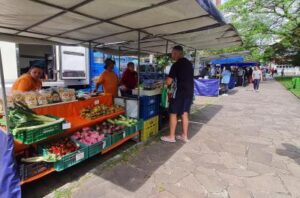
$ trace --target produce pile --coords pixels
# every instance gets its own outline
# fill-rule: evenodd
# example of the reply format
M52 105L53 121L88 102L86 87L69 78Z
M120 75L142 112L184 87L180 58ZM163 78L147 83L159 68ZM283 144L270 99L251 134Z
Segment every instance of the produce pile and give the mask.
M23 151L22 152L22 153L17 155L16 158L17 162L20 164L22 164L22 162L28 163L45 162L55 162L60 159L56 155L49 153L42 156L39 156L39 155L33 147L29 147L29 148Z
M82 143L87 145L91 145L99 142L103 140L104 140L105 137L103 133L99 133L99 132L89 127L86 127L81 130L83 131L79 131L74 134L71 138Z
M10 121L9 126L11 130L13 135L16 135L18 132L26 130L30 130L48 126L58 123L62 122L64 120L63 118L59 119L57 119L42 115L38 115L30 109L21 103L15 103L14 108L10 108L9 111L8 117ZM6 124L3 118L0 120L2 125L6 126Z
M128 127L136 125L138 121L137 119L128 118L124 116L120 115L118 118L114 119L108 119L108 122L115 125L119 125Z
M82 117L86 119L92 120L102 116L107 115L113 113L119 112L124 110L123 107L117 106L111 106L111 107L101 104L91 107L87 107L81 110L80 115Z
M71 139L67 137L62 139L61 139L55 142L49 144L45 146L45 149L49 152L47 153L53 154L58 157L61 157L65 155L73 152L79 149L79 145L78 145L71 140Z
M96 131L98 131L99 133L108 134L112 134L123 130L127 127L121 125L113 124L108 122L104 122L101 124L96 126Z

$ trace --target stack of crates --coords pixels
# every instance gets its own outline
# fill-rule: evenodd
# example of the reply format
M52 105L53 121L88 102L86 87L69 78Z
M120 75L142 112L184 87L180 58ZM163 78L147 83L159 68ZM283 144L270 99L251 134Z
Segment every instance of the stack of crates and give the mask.
M144 96L140 97L140 108L139 110L140 118L144 120L144 121L158 115L159 113L160 99L160 95L157 95L153 96Z
M158 117L159 112L160 100L160 95L155 95L157 96L144 96L140 97L140 118L144 120L144 124L141 136L141 140L144 141L148 140L149 138L150 137L158 133L159 129L159 115Z
M141 141L146 141L152 136L157 134L159 130L159 123L158 125L159 117L157 116L155 116L151 118L145 121L144 120L144 125L141 135Z

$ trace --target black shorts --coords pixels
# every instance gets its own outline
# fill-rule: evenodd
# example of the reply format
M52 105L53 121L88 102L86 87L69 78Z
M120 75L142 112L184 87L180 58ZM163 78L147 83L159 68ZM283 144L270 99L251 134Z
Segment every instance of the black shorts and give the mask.
M174 98L176 99L171 99L169 106L169 113L174 114L181 115L186 112L189 113L190 111L191 106L193 101L193 98Z

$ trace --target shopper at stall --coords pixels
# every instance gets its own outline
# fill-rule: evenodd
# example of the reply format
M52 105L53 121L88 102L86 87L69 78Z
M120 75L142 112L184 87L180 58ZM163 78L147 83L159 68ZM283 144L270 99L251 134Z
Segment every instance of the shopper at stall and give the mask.
M263 77L262 72L258 66L256 66L255 65L254 70L252 74L253 83L254 87L254 91L258 92L259 88L260 81L264 80L263 79Z
M134 71L134 64L133 62L129 62L127 65L127 68L123 74L120 84L121 86L120 88L122 96L125 96L132 95L132 90L137 87L138 81L138 75L136 71Z
M161 141L169 142L173 143L176 142L175 138L175 132L177 124L177 117L178 115L182 117L182 121L183 129L182 134L176 137L176 138L185 142L188 142L188 122L189 124L188 115L192 104L194 92L193 70L193 66L191 62L184 57L183 52L183 48L180 46L175 46L172 51L172 58L175 62L172 66L170 72L166 81L166 84L169 86L173 85L175 88L169 105L170 121L170 135L161 137Z
M96 83L96 87L94 91L95 92L97 92L100 85L102 85L104 93L108 93L114 95L112 96L117 96L118 94L118 87L119 81L117 75L115 74L113 70L114 70L115 61L111 59L106 59L104 69L106 70L102 73L101 73Z
M203 68L200 73L200 77L203 78L206 76L209 76L210 74L210 67L211 69L210 64L207 64L206 67Z
M249 84L252 83L252 78L253 70L250 66L248 73L247 72L248 77L247 75L248 79L248 82Z
M230 82L232 72L231 74L231 70L230 67L226 67L222 73L222 75L221 73L222 77L221 84L223 85L224 91L223 95L226 96L228 96L228 88L229 90L228 86Z
M238 86L242 86L243 85L244 73L245 75L244 71L245 73L244 68L240 67L238 69L238 80L237 84Z
M32 66L31 65L29 71L18 78L13 85L12 90L13 92L18 91L25 92L32 91L36 91L42 88L42 83L41 79L43 75L43 68L41 64L37 61L35 62L34 62Z

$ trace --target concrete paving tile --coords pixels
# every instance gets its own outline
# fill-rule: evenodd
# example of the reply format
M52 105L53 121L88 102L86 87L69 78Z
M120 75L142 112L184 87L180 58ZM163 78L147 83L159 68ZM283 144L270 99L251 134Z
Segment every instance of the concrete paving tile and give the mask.
M211 193L219 193L225 190L228 185L228 184L217 175L213 176L215 177L208 176L208 175L197 172L193 174L196 176L198 182L202 184L207 191Z
M269 153L262 150L262 149L254 147L250 147L248 153L248 160L251 161L264 164L266 165L270 165L272 161L272 154Z
M253 198L291 198L293 197L287 194L279 193L274 193L258 192L252 192Z
M259 175L259 173L252 171L244 169L229 169L220 171L218 171L222 173L231 175L241 177L254 177Z
M248 178L245 180L247 189L252 192L256 192L275 193L282 193L286 194L288 193L284 186L279 178L271 175L262 175L256 177Z
M226 182L229 186L241 187L241 188L245 187L245 182L244 184L245 179L241 177L236 176L222 173L221 172L217 172L217 173L222 180Z
M223 149L224 152L226 152L236 155L241 156L245 156L246 150L246 146L240 143L236 143L230 142L231 143L226 143L221 145Z
M210 193L208 194L208 198L229 198L228 192L224 191L225 192L215 193Z
M278 173L287 174L290 172L285 169L282 169L276 168L272 166L265 165L263 164L250 161L248 163L247 170L253 171L261 174L274 174Z
M293 176L300 178L300 164L294 163L288 163L287 166L288 170L290 171Z
M234 186L230 186L228 189L229 197L232 198L252 198L251 193L247 190L244 188L242 188Z
M286 175L280 174L280 178L281 178L284 184L288 191L292 196L293 197L300 197L300 178L298 177Z
M159 192L152 194L146 198L176 198L176 196L175 196L169 192L167 191L162 191L164 192ZM136 197L138 198L137 195Z
M198 191L193 191L185 188L178 185L170 184L166 184L165 187L166 191L170 192L171 193L177 197L180 198L206 198L207 192L204 191L206 190L201 191L200 192L201 188L200 186Z

